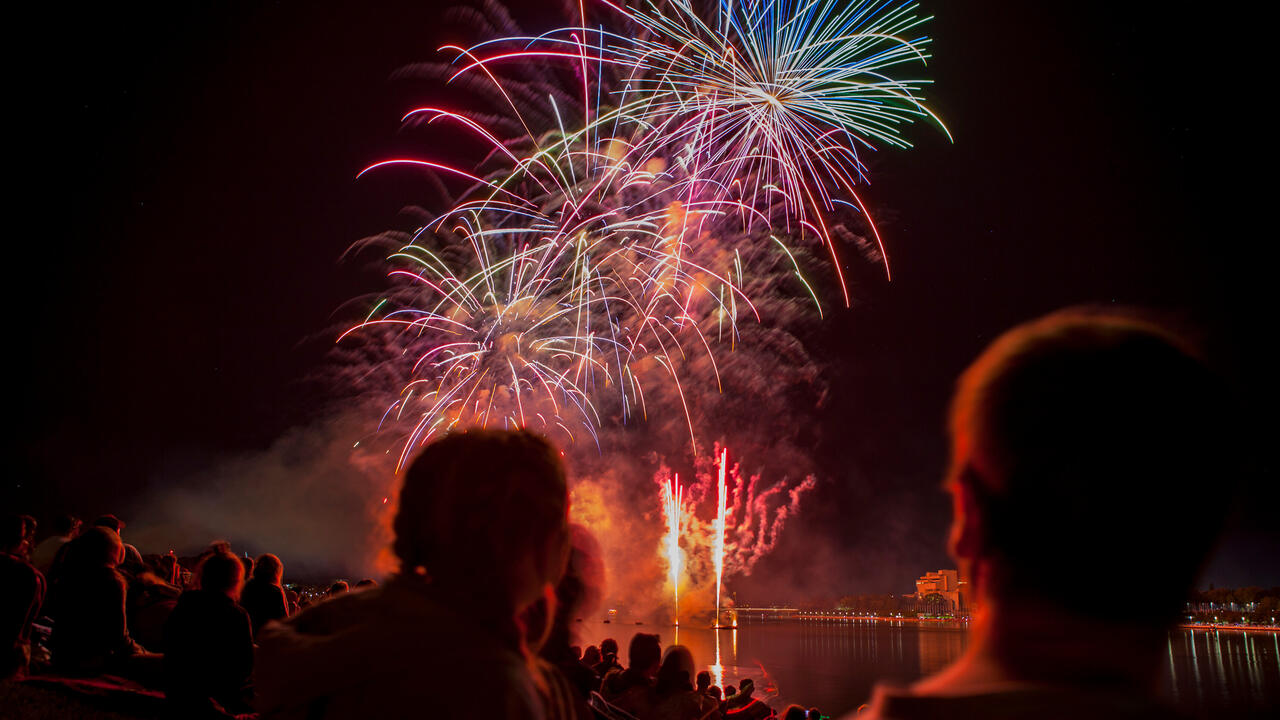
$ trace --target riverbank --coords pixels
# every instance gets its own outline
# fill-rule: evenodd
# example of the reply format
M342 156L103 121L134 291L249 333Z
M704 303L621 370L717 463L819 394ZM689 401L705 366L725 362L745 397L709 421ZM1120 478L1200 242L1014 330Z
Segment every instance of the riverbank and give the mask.
M1218 624L1182 623L1177 627L1188 630L1210 630L1219 631L1223 630L1249 632L1259 632L1280 633L1280 625L1252 625Z

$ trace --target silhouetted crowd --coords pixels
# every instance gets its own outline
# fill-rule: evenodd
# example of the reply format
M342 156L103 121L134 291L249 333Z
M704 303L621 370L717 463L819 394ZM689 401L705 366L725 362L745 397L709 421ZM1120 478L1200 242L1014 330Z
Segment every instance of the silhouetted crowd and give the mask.
M221 541L194 558L142 554L122 539L123 523L107 514L80 533L74 518L64 518L39 544L32 517L4 515L0 529L0 615L5 679L32 673L117 677L162 690L174 718L223 718L255 713L272 718L488 717L539 720L759 720L777 716L748 679L717 689L684 646L661 648L657 634L631 637L625 669L613 639L579 652L572 643L572 622L595 611L603 591L602 553L588 530L568 523L568 486L560 450L529 431L470 430L446 435L425 446L403 474L392 547L400 568L382 584L335 582L320 602L311 603L282 587L283 564L276 556L238 557ZM904 688L880 684L861 718L1167 718L1175 715L1150 693L1171 628L1226 516L1227 492L1196 498L1196 523L1182 523L1186 500L1166 489L1210 480L1227 487L1236 472L1232 406L1218 380L1180 339L1141 319L1095 310L1067 310L1015 328L994 342L959 379L951 410L952 459L946 487L954 502L949 551L976 591L979 608L965 653L947 669ZM1131 583L1135 567L1143 570L1144 603L1116 605L1093 589ZM793 705L781 713L788 720L820 715Z
M179 558L172 554L144 555L122 539L123 523L113 515L103 515L82 531L79 520L69 516L56 519L52 533L36 545L36 522L29 516L5 516L0 576L3 587L5 643L11 650L1 667L6 678L34 673L77 677L104 676L126 679L146 687L163 689L177 716L244 714L251 709L254 636L268 621L286 618L299 610L299 594L282 587L283 565L277 556L236 557L226 542L215 543L197 557Z
M105 677L163 691L170 713L176 717L254 717L255 639L270 621L287 619L312 605L352 591L347 581L340 579L319 593L300 593L283 585L283 562L273 554L237 557L227 542L216 542L197 557L143 554L122 538L124 523L110 514L98 518L86 529L74 516L57 517L51 533L37 543L37 523L30 515L4 517L4 545L0 563L6 642L12 636L12 653L4 658L3 675L14 680L29 676ZM761 719L780 717L756 693L750 677L722 688L712 684L710 672L699 671L690 650L678 644L663 651L657 634L636 633L630 642L625 669L619 661L619 644L613 637L586 648L568 645L567 612L582 610L586 594L599 594L592 578L584 577L582 566L596 563L594 542L583 529L575 526L570 568L556 590L564 603L540 653L544 674L557 672L561 707L575 716L625 720ZM780 715L788 720L819 719L820 711L791 705ZM355 593L378 586L373 579L356 582Z
M742 720L760 720L779 717L765 701L755 695L754 679L744 677L737 686L728 683L722 688L713 684L710 671L696 671L697 665L689 649L681 645L670 646L662 652L657 634L636 633L630 641L627 667L623 669L618 659L619 646L615 639L608 638L583 650L573 646L570 661L557 664L565 678L575 686L598 718L738 718ZM823 717L819 709L790 705L780 715L785 720L818 720Z
M6 636L14 638L3 669L6 677L21 677L29 673L120 678L163 691L175 717L253 716L254 639L269 621L285 619L314 603L312 597L283 586L283 564L277 556L236 557L227 542L216 542L197 557L144 554L122 539L123 522L105 514L82 531L79 519L68 516L56 518L52 533L36 544L37 524L31 516L7 516L0 566ZM561 672L573 696L562 701L589 716L609 718L774 718L773 710L754 695L753 681L744 678L740 688L712 686L708 671L697 673L690 650L676 644L662 653L657 635L637 633L630 643L628 668L619 665L619 644L611 637L586 649L548 641L541 655ZM322 601L350 591L349 583L339 579L315 600ZM815 710L798 714L790 707L787 718L821 717ZM356 593L378 584L366 578L355 584ZM560 589L584 580L572 573ZM584 543L589 541L582 528L574 528ZM568 640L562 628L550 637Z

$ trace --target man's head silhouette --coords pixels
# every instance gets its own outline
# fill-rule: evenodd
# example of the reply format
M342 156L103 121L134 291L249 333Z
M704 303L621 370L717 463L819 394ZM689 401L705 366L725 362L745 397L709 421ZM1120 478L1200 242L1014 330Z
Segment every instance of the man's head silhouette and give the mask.
M955 509L950 550L991 598L1046 603L1072 613L1163 627L1177 614L1221 526L1228 494L1220 489L1232 480L1228 430L1232 418L1218 381L1183 341L1152 323L1121 314L1071 308L1014 328L997 339L959 378L951 412L952 459L948 482ZM1140 575L1143 602L1115 603L1110 589L1131 585ZM1214 487L1213 492L1196 492L1196 522L1185 522L1189 488Z
M1235 415L1218 380L1185 342L1151 321L1109 310L1070 309L1018 326L997 338L959 378L950 415L952 455L946 486L954 501L950 550L976 594L977 607L966 650L955 663L905 689L880 685L866 716L875 719L925 716L1147 718L1170 716L1152 694L1168 634L1224 521L1237 465L1232 446Z

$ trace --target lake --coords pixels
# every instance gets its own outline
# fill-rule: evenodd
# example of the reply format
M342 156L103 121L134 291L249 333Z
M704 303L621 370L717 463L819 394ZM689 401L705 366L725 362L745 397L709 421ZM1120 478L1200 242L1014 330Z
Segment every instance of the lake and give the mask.
M751 677L759 688L769 688L771 705L780 710L790 703L819 707L826 715L837 715L855 709L869 698L873 685L880 681L908 683L944 667L962 653L968 640L966 624L881 621L744 620L736 630L591 622L577 623L578 636L583 647L610 636L618 639L625 664L626 645L634 632L659 633L663 646L678 642L690 648L700 668L712 670L714 684L737 683L744 677ZM1169 632L1167 661L1163 669L1163 691L1174 704L1195 716L1221 718L1270 717L1280 709L1280 632L1245 632L1233 630L1179 629Z

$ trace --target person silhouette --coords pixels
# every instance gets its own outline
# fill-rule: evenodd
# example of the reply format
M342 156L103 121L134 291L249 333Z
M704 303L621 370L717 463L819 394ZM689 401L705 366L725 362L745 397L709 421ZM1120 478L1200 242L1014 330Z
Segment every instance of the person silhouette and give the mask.
M46 589L44 576L24 556L23 547L27 540L26 523L21 515L2 514L0 520L0 607L0 680L25 674L29 663L32 625L41 610Z
M563 575L569 555L568 490L560 453L543 438L526 431L473 430L448 435L426 446L404 473L395 520L393 550L400 563L399 570L383 584L330 598L282 622L270 623L262 628L255 684L263 717L345 718L430 716L441 717L474 716L479 702L487 717L540 720L549 715L548 688L552 687L529 639L546 637L546 629L522 626L524 612L540 598L554 603L554 587Z
M244 583L245 564L225 547L218 547L204 558L197 569L199 588L183 592L164 626L164 662L165 692L171 712L176 716L199 718L222 718L250 711L249 702L252 695L250 680L254 658L253 638L250 614L238 604Z
M259 556L256 561L252 576L245 584L241 593L240 604L248 613L251 619L252 627L255 635L267 621L285 619L289 614L289 605L283 584L283 563L278 556L268 553Z
M870 707L859 718L914 718L921 717L1152 718L1172 715L1153 693L1168 635L1224 522L1234 476L1231 426L1234 416L1226 389L1187 343L1160 326L1130 313L1077 308L1054 313L1010 330L993 342L958 379L950 415L951 463L945 486L954 501L949 550L977 595L977 609L966 651L952 666L907 688L877 687ZM1184 490L1211 479L1215 492L1196 494L1194 523L1181 522L1187 510ZM1130 586L1141 577L1142 596L1117 603L1115 589Z

